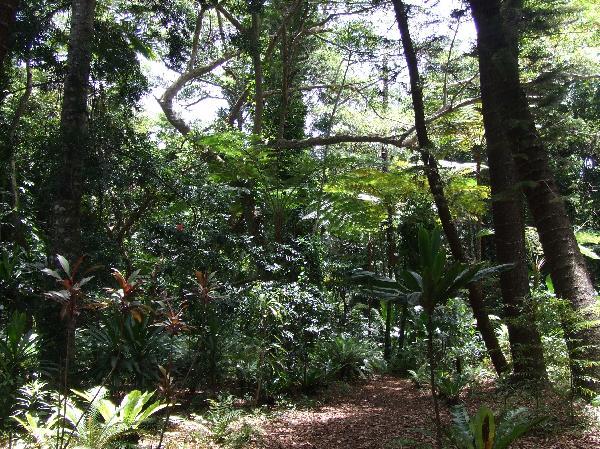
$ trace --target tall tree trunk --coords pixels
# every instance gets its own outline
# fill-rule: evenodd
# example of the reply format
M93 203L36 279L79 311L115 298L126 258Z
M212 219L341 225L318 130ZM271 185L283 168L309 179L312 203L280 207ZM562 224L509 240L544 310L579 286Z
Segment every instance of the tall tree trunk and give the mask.
M9 167L8 171L10 179L9 181L12 200L11 203L12 209L10 219L12 226L12 241L26 249L27 243L19 211L20 207L20 200L18 182L17 156L16 152L18 144L18 129L22 118L26 111L33 88L33 75L30 61L28 58L25 62L26 72L26 85L25 90L21 96L18 103L7 134L8 150L8 161Z
M3 66L5 59L10 47L10 39L16 18L16 15L19 4L19 0L0 0L0 71Z
M53 220L51 232L52 252L61 254L72 260L81 254L80 208L82 195L82 173L84 156L88 147L88 116L87 103L91 56L95 0L72 0L71 25L67 63L68 69L64 87L61 117L61 131L62 145L59 159L60 165L56 174L56 189L53 207Z
M255 92L255 106L253 128L253 134L258 135L262 132L263 113L264 107L263 76L263 71L261 55L260 35L261 29L261 12L262 6L260 1L253 0L251 13L252 21L252 26L250 32L251 54L254 72Z
M538 231L546 260L552 277L557 295L568 300L576 311L589 321L597 320L596 305L596 294L591 278L577 244L572 226L549 164L547 151L538 133L519 78L518 56L510 37L515 31L508 29L503 17L499 0L469 0L477 30L482 99L484 119L489 123L495 119L493 114L497 114L512 153L519 180L523 187L533 219ZM576 345L580 347L577 357L594 363L598 366L585 368L580 363L573 363L573 369L580 386L584 386L596 392L600 392L600 382L583 379L600 378L600 347L600 327L596 325L567 331L572 356ZM489 135L488 144L495 136Z
M458 261L466 263L467 259L454 222L444 193L443 184L435 159L430 152L431 144L427 131L424 108L421 82L416 54L409 30L406 7L401 0L392 0L409 73L412 99L415 117L415 126L419 148L429 186L447 239L453 256ZM493 364L498 374L502 374L508 370L508 364L502 352L485 307L483 292L480 283L469 286L469 301L477 323L477 327L483 339Z
M514 264L514 268L500 274L500 284L507 321L508 334L513 362L513 370L517 379L544 381L547 377L541 337L536 325L534 312L530 301L529 272L526 260L526 252L522 193L517 187L515 168L505 127L503 126L501 113L495 104L484 103L483 108L487 155L490 172L490 181L492 197L492 215L495 233L494 237L498 262ZM518 58L518 33L515 25L512 35L508 38L515 58ZM505 14L514 18L515 5L505 1Z
M494 236L498 263L512 263L515 267L500 274L500 284L507 322L509 340L513 362L514 373L517 378L538 381L547 379L541 337L537 328L531 303L528 299L530 295L529 286L529 272L526 259L523 207L520 191L515 191L516 182L512 157L508 144L505 139L503 129L498 121L492 122L489 116L485 123L488 159L492 197L492 215L495 232Z

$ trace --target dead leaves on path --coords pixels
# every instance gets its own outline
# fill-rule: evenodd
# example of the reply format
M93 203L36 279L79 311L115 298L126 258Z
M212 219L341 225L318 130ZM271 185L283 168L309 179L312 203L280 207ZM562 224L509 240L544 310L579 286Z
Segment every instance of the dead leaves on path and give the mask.
M365 384L353 385L348 391L333 395L326 404L311 410L295 410L284 412L281 416L266 423L263 428L261 441L254 445L255 449L371 449L416 448L430 448L433 442L432 402L426 391L417 389L408 381L383 375ZM519 441L512 446L516 449L600 449L600 436L597 429L570 428L565 425L565 410L560 409L559 399L547 396L543 405L548 410L554 410L551 428L545 429ZM470 409L476 409L484 403L496 410L502 410L504 403L513 405L509 399L495 394L489 388L478 394L466 396L465 401ZM448 412L444 410L443 419L447 424L450 419Z

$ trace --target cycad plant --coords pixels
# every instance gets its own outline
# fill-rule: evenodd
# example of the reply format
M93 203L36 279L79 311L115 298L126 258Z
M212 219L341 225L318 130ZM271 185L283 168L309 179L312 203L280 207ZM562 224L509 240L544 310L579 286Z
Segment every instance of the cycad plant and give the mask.
M419 264L419 271L405 271L402 275L400 287L404 292L409 303L420 305L427 318L426 325L428 337L427 346L427 353L429 364L430 386L434 407L436 426L437 445L438 449L442 448L442 436L439 409L436 393L434 348L433 344L434 328L434 314L436 307L444 304L451 298L457 295L460 290L466 288L469 283L476 281L509 267L508 265L485 268L480 264L476 264L469 266L456 262L451 263L447 261L446 251L441 241L440 229L435 228L432 232L420 227L418 236Z
M149 403L154 393L135 390L126 395L118 406L108 399L108 390L103 387L97 387L84 392L72 391L85 401L86 405L82 410L69 399L67 403L64 425L57 412L51 415L43 422L36 416L26 413L24 417L13 417L27 433L34 447L42 448L59 447L65 448L74 447L81 449L107 449L112 447L120 440L126 436L136 432L143 423L153 414L165 407L160 401ZM67 429L67 435L65 443L57 443L57 426L66 425Z
M327 342L320 348L319 355L323 362L323 368L327 377L334 380L340 379L345 380L360 378L364 379L376 371L383 369L385 363L381 356L381 351L376 346L365 341L341 335Z
M544 417L532 417L526 408L520 408L507 412L496 421L493 413L488 407L481 407L471 419L464 406L455 406L452 411L452 427L449 434L450 438L455 446L460 449L507 449L511 443L526 433L533 427L543 421Z

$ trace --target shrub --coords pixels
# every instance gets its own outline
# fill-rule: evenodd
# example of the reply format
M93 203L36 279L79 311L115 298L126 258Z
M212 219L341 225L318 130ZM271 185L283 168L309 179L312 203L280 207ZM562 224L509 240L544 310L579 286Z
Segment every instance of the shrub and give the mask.
M14 312L4 331L0 336L0 417L4 417L9 415L14 405L18 389L25 384L37 367L39 339L36 333L27 329L27 321L25 313Z
M359 378L365 378L377 372L385 369L385 364L380 350L374 343L359 340L355 338L341 335L323 344L317 350L317 359L322 367L326 377L331 380L349 380Z
M147 419L165 406L158 401L148 404L154 393L148 392L143 393L138 390L131 391L126 395L118 407L107 398L108 392L104 387L97 387L84 392L72 391L80 398L84 400L85 408L81 409L70 399L66 402L64 418L65 431L63 437L64 443L60 447L75 447L79 449L107 449L112 447L115 443L136 432ZM42 449L57 447L57 440L61 433L59 427L63 421L61 414L63 410L56 410L44 419L27 412L24 417L13 417L27 433L26 441L21 441L20 445L27 447L33 446Z

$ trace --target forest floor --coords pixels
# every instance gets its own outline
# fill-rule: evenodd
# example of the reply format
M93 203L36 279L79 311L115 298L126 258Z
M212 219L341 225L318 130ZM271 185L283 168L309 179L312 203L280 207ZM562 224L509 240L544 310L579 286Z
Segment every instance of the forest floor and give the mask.
M190 449L229 447L260 449L383 449L406 448L424 449L432 447L434 426L432 403L426 388L416 388L410 381L389 376L380 376L367 382L351 384L337 384L312 400L308 405L283 408L261 414L251 414L242 419L251 430L237 439L229 437L225 446L200 435L207 432L207 427L194 420L181 420L166 433L167 449L183 448ZM527 437L510 446L516 449L600 449L600 423L591 408L578 410L577 424L571 424L568 402L553 393L545 392L536 397L496 392L491 384L469 389L461 398L472 414L480 406L485 404L495 411L526 405L537 412L549 417L548 421ZM450 421L449 408L442 405L442 419L447 425Z

